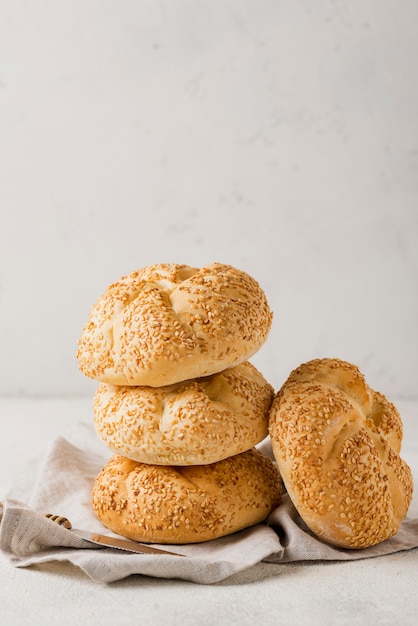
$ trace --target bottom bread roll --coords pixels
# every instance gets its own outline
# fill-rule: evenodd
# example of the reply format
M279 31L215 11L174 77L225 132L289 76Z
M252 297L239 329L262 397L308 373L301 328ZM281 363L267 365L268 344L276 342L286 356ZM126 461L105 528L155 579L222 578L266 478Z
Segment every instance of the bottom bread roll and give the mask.
M225 536L263 521L279 503L282 490L282 483L278 470L270 458L255 448L210 465L181 467L150 465L130 460L120 455L113 455L97 477L92 492L92 502L95 513L101 522L110 530L132 540L152 543L173 544L197 543Z

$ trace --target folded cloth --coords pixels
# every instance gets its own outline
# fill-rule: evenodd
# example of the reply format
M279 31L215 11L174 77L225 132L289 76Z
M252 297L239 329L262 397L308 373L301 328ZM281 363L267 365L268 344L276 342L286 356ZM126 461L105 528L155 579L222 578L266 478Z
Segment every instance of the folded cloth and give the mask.
M376 546L361 550L344 550L327 545L312 534L303 522L286 494L266 522L225 537L204 543L175 546L159 546L166 550L176 552L184 556L138 554L110 548L102 548L79 538L46 517L46 513L68 516L74 527L117 537L101 524L92 511L90 495L95 478L110 456L97 437L92 426L77 422L72 432L53 441L37 472L34 483L28 479L15 488L19 498L11 496L4 500L2 521L0 525L0 548L13 565L22 567L54 561L68 561L80 568L93 580L103 583L110 583L137 574L161 578L176 578L203 584L209 584L221 581L261 562L286 563L297 561L363 559L418 547L418 519L405 519L397 535ZM264 452L269 453L268 442Z

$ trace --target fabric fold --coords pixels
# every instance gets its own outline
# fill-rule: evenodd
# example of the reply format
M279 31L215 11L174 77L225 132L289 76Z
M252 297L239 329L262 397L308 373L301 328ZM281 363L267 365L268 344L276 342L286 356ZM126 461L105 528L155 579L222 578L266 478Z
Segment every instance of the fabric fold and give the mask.
M112 536L116 536L105 528L94 515L90 502L91 491L95 478L108 459L109 453L98 440L93 428L81 422L65 437L59 437L53 441L40 465L34 481L27 479L26 490L19 486L19 498L13 498L13 489L3 504L3 517L0 527L0 549L13 566L22 567L55 561L68 561L81 569L92 579L101 583L111 583L133 575L180 579L202 584L212 584L226 579L261 562L286 563L301 561L342 561L375 557L418 547L418 519L405 519L397 535L378 545L362 550L345 550L331 546L321 541L311 533L299 516L287 494L265 522L226 537L203 543L172 546L172 550L185 556L139 554L97 546L81 539L46 517L47 513L66 516L75 527ZM160 546L169 551L170 546Z

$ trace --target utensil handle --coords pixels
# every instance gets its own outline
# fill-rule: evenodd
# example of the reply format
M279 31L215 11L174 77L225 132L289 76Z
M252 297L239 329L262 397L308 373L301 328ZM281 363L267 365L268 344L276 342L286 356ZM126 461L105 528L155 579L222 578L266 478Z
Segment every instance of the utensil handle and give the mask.
M48 513L49 514L44 514L45 517L58 524L66 528L67 529L71 529L72 525L69 519L63 516L56 515Z

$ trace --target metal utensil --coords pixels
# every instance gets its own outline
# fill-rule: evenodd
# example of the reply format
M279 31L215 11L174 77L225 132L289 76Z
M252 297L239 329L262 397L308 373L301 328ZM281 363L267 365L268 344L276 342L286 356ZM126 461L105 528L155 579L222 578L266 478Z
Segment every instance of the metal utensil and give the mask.
M71 532L76 536L80 538L103 547L108 547L144 554L162 554L174 556L184 556L177 553L168 551L145 544L122 538L118 538L112 537L98 533L93 533L89 531L73 528L71 522L66 517L50 514L46 514L45 517L62 526Z
M69 519L63 516L47 513L45 517L56 523L75 535L80 538L103 547L108 547L141 554L165 555L176 556L184 556L184 555L174 552L164 550L153 546L122 538L117 538L88 531L79 529L74 529ZM1 523L3 508L3 504L0 500L0 523Z

